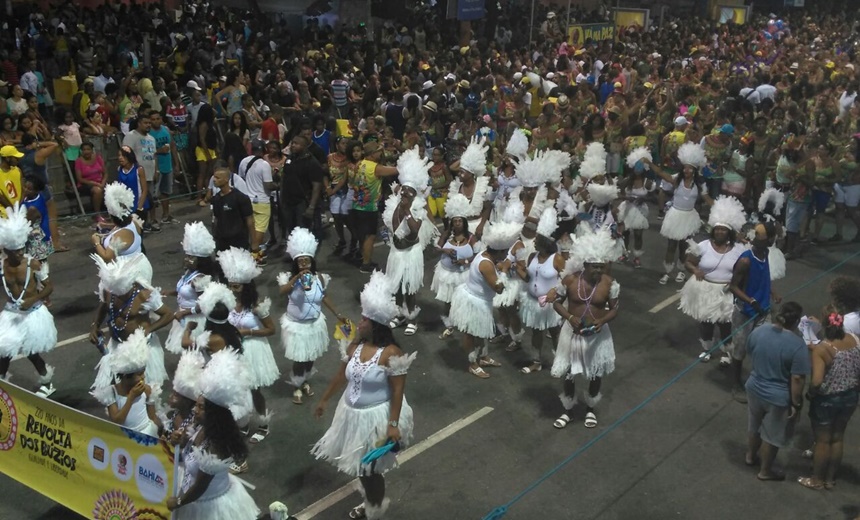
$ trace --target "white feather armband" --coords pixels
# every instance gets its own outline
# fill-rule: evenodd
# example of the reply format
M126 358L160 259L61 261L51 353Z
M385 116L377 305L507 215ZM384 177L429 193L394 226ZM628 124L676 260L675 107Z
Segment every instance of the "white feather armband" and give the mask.
M159 403L162 392L162 388L160 384L153 384L149 386L151 390L149 395L146 400L146 405L155 405Z
M116 396L114 388L111 386L98 387L89 393L101 404L106 407L116 403Z
M208 275L201 275L194 278L192 282L192 287L199 293L204 291L209 285L212 281L212 276Z
M266 297L258 304L255 310L257 314L260 318L264 318L269 317L272 303L271 299L268 297Z
M412 354L397 356L393 356L388 359L388 373L393 376L398 376L407 374L409 368L417 356L417 352L413 352Z
M620 293L620 284L615 280L613 280L610 289L610 294L609 292L610 299L616 299L619 297Z
M228 471L230 466L233 461L232 458L228 459L221 459L216 455L196 447L193 450L193 455L197 462L200 471L212 476Z
M694 256L701 257L702 255L702 251L700 245L691 238L687 240L687 245L686 254Z
M290 278L288 274L284 272L280 272L282 273L279 273L276 279L279 286L284 286L288 284Z
M346 339L340 339L338 346L342 362L347 363L349 360L348 349L350 342Z

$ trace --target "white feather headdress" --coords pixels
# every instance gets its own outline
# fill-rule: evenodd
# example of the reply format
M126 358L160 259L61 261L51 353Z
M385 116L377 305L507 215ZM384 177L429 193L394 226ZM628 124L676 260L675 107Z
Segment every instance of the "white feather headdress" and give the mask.
M542 213L537 225L537 234L550 239L558 227L558 217L556 209L553 207L549 207Z
M726 227L735 231L740 231L747 220L743 204L735 198L731 196L719 196L710 209L708 223L711 228L719 226Z
M183 249L186 255L197 257L210 257L217 247L211 234L203 223L199 221L190 223L186 223L184 233L182 244Z
M253 410L253 403L251 393L251 378L247 364L233 348L225 348L215 353L204 369L200 377L199 384L200 393L209 401L230 411L235 420L240 420L248 416Z
M386 325L400 312L395 300L390 282L382 272L378 271L374 271L366 284L360 294L360 299L362 311L362 315L375 322Z
M481 240L489 249L501 251L508 250L520 237L524 225L520 222L489 222L485 226Z
M177 365L173 380L173 390L184 397L196 401L200 394L200 379L206 363L203 355L198 349L184 351Z
M141 270L143 255L123 256L119 256L109 263L105 262L102 258L95 254L91 254L90 257L95 263L99 271L100 289L106 290L112 294L122 295L131 291L132 287L135 282L139 282L143 285L146 285L145 280L141 280Z
M239 283L243 284L248 283L261 274L262 270L257 264L255 260L248 250L232 247L228 250L221 251L217 253L217 259L227 280L231 283Z
M766 188L758 200L758 209L760 213L765 213L769 202L773 204L773 210L772 212L773 216L779 216L785 203L785 194L777 189L770 187L772 188Z
M547 150L545 153L545 159L544 182L555 186L561 181L564 171L568 170L571 165L572 159L569 153L558 150Z
M232 291L224 284L217 282L211 282L199 296L197 302L202 314L208 318L217 304L221 303L225 305L228 311L235 309L237 302L236 298Z
M519 161L515 167L515 172L516 176L520 181L523 186L531 188L541 186L544 182L544 169L546 166L543 153L537 152L532 158L526 157Z
M604 207L619 197L619 190L617 185L613 184L605 184L591 183L587 186L586 190L592 203L598 207Z
M603 144L598 142L592 142L586 148L579 170L579 176L587 180L590 180L602 175L606 175L606 169L607 153Z
M479 140L476 136L472 138L470 143L460 158L460 168L469 171L476 177L483 176L486 172L486 155L489 148L485 143L486 139L482 137Z
M523 203L518 197L507 202L505 209L502 215L502 221L508 223L517 223L523 225L526 219L525 212L525 207Z
M132 213L137 208L134 208L134 193L125 185L119 182L113 182L105 186L104 195L105 206L109 214L117 218L122 219Z
M449 196L444 207L446 217L451 218L460 217L464 218L469 216L471 212L471 206L470 202L466 196L460 193L456 193Z
M146 367L149 356L149 349L148 340L143 328L138 328L124 341L119 343L111 352L108 357L110 369L113 374L131 374L143 371Z
M305 256L315 257L319 244L316 238L310 230L302 227L295 227L289 235L286 247L287 254L293 259Z
M420 195L424 194L427 190L430 182L429 169L431 165L429 159L421 157L418 146L413 147L413 148L402 153L397 162L398 178L401 185L411 187Z
M527 135L519 128L514 130L509 141L508 142L506 148L506 153L520 161L526 158L528 152L529 144Z
M688 142L681 145L678 150L678 158L681 164L698 168L704 167L707 163L707 159L704 148L698 144L689 142Z
M12 208L6 208L6 217L0 220L0 248L16 251L25 248L28 237L32 227L27 217L27 207L16 202Z
M578 207L569 192L565 189L560 189L555 205L560 219L565 219L562 214L566 216L568 220L576 216L578 212Z
M574 236L569 259L566 263L563 275L567 275L581 271L586 263L598 263L602 264L609 263L615 260L616 244L608 228L604 227L594 231L586 232L579 236Z
M633 169L638 162L646 158L651 160L652 156L649 149L645 147L638 147L630 152L626 159L626 162L629 168ZM646 171L651 169L648 164L643 162L643 166Z

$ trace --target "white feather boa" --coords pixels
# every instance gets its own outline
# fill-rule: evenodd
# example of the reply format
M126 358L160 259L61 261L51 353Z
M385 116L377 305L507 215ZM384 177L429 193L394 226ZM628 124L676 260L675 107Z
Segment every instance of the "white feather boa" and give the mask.
M418 242L423 249L432 242L439 234L438 230L431 220L427 218L427 203L425 198L416 196L410 208L410 213L412 218L420 222L418 234ZM382 216L383 223L389 231L391 233L398 238L402 239L406 237L406 233L402 231L400 225L396 230L393 224L394 212L399 205L401 200L399 194L391 194L386 202L386 208Z
M484 203L487 199L487 195L491 189L489 177L483 176L475 178L475 188L469 203L470 209L467 218L475 218L479 216L483 210ZM458 179L454 179L449 186L449 194L460 193L462 182Z

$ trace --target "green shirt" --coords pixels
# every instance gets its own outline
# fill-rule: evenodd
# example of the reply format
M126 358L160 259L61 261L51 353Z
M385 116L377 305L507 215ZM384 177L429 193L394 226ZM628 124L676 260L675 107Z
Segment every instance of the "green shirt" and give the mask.
M354 194L353 205L353 209L360 211L367 211L369 212L378 211L378 205L381 189L381 181L375 174L377 163L364 159L359 164L354 177L351 183Z

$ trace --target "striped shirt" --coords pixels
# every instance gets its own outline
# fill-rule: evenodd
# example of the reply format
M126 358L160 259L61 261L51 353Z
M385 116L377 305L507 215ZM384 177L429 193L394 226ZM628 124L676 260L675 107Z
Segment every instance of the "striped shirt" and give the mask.
M332 93L334 102L337 107L343 107L347 105L348 101L348 93L350 89L350 86L348 82L344 80L332 80L331 85Z

